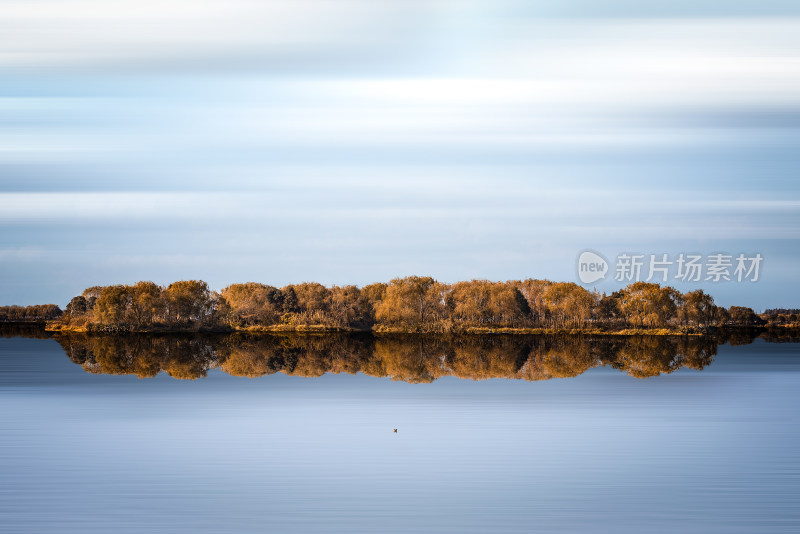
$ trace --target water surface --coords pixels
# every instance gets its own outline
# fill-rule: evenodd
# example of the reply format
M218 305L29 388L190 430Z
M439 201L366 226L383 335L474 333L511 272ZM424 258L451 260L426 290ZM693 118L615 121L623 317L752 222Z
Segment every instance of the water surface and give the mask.
M570 378L467 380L446 373L418 384L355 371L311 377L273 372L257 378L239 377L211 364L197 380L178 380L161 371L153 378L85 371L86 363L75 363L54 339L5 338L0 340L0 527L2 532L606 532L797 532L800 528L800 344L763 342L739 346L721 345L700 367L672 366L665 373L640 379L610 364L592 365Z

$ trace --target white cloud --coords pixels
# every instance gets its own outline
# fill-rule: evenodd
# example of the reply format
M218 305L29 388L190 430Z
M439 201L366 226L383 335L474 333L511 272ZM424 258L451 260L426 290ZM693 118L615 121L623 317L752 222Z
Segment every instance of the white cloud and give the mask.
M98 63L157 61L169 57L209 60L209 56L250 54L270 51L288 54L332 47L375 44L385 41L395 26L393 22L414 8L403 2L364 2L356 0L277 0L267 1L245 0L140 0L136 2L125 0L41 0L35 2L6 1L0 4L0 65L21 66L74 65Z

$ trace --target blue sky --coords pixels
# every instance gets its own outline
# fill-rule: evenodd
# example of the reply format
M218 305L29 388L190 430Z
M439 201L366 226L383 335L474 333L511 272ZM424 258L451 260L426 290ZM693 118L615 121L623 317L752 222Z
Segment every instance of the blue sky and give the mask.
M545 278L574 281L576 256L588 247L612 260L619 252L763 254L764 260L758 283L674 283L683 290L703 287L725 305L800 307L797 279L800 246L800 6L795 2L596 2L299 0L279 2L41 0L0 4L0 304L65 303L89 285L202 278L217 290L230 283L254 280L277 285L309 280L332 284L364 284L409 274L429 274L441 280ZM622 285L610 278L595 287L608 292Z

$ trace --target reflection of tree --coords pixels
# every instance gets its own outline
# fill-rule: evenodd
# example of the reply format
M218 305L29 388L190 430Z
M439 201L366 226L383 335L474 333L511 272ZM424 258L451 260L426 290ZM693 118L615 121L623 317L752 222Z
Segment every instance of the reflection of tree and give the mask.
M204 377L209 369L216 368L234 376L255 377L281 372L289 375L311 377L331 373L364 374L415 383L428 382L447 376L476 380L495 378L538 380L579 376L591 368L608 365L639 379L669 373L683 367L699 370L710 364L716 352L716 340L707 337L623 336L588 337L583 336L471 335L467 336L395 335L380 336L337 334L294 336L254 336L241 334L208 336L108 336L83 334L57 337L69 358L89 372L103 374L131 374L144 378L164 372L176 378L189 379Z
M681 366L681 360L678 356L677 344L669 338L658 336L646 336L627 339L625 343L621 345L615 353L615 357L612 366L624 370L630 375L638 378L642 378L670 373Z
M590 342L583 341L569 344L564 344L552 347L548 350L537 356L539 367L549 378L564 378L577 376L583 373L589 369L595 367L599 364L599 360L594 356Z
M390 377L394 380L416 383L423 382L429 382L448 374L443 367L443 361L447 359L447 351L453 349L445 338L433 336L400 336L380 337L376 342L374 353L375 359L381 362L381 368L385 376Z
M697 370L701 370L705 367L711 364L713 359L717 352L717 342L712 338L707 338L691 339L687 338L682 340L679 349L679 353L683 355L682 366Z
M456 337L452 343L453 348L451 355L446 361L450 375L475 380L494 378L516 378L518 372L530 355L532 337L518 338L511 336L490 336L485 338L463 337Z
M719 343L728 343L732 346L750 344L759 336L760 332L754 329L740 328L735 329L720 329L717 335Z
M341 373L355 373L361 371L361 365L371 354L372 336L330 334L313 336L243 336L239 335L227 336L217 341L216 346L221 369L230 374L237 376L255 377L280 372L287 374L301 376L320 376L328 372Z
M6 324L0 323L0 338L11 338L18 337L34 339L50 339L52 334L43 329L42 326L33 324Z
M607 342L602 340L594 340L581 336L541 336L534 338L535 342L532 347L530 353L517 373L517 377L526 380L545 380L553 378L564 378L578 376L590 368L602 365L597 353L598 349L607 346Z
M175 336L59 336L58 340L71 360L80 365L88 372L100 374L132 374L141 378L152 377L163 371L175 378L192 379L205 376L209 368L216 367L215 352L213 346L203 337Z

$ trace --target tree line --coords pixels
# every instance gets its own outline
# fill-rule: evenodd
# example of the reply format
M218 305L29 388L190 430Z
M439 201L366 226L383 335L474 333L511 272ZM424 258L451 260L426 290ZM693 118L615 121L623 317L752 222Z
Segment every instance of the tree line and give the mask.
M752 326L763 324L763 320L750 308L734 306L727 309L716 305L712 297L701 290L682 293L674 288L653 283L637 282L608 295L588 290L574 283L532 279L501 282L476 280L447 284L425 276L411 276L359 287L353 285L327 287L318 283L291 284L281 288L254 282L229 285L220 292L211 291L205 282L197 280L179 281L166 286L144 281L129 285L93 286L72 299L61 316L52 323L55 328L107 331L197 330L208 329L300 329L314 327L327 329L438 333L503 329L545 329L552 330L694 328L729 325Z
M62 311L59 306L52 304L45 304L43 305L19 306L14 305L10 306L0 306L0 322L17 322L21 323L28 322L42 322L55 319L62 315Z

